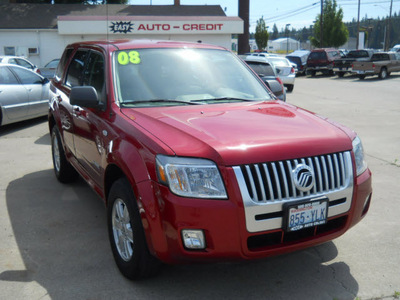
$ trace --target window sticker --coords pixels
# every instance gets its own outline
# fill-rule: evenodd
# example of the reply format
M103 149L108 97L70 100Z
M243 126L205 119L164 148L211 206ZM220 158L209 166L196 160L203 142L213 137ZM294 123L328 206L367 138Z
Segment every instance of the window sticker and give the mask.
M141 60L140 55L138 51L133 51L125 52L127 51L123 51L118 54L118 63L121 65L126 65L130 63L135 64L140 64L141 62Z

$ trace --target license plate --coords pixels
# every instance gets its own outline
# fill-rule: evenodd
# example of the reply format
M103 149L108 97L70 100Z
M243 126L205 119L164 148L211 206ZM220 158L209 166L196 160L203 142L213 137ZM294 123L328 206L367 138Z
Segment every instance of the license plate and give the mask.
M323 199L305 202L290 204L286 204L286 231L290 232L300 230L306 228L315 226L325 224L327 220L328 206L328 199L325 198Z
M357 71L358 74L364 74L366 72L364 71Z

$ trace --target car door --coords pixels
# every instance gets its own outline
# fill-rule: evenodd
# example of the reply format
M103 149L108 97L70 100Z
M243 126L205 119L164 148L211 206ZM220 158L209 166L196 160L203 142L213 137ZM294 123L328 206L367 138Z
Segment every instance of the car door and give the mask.
M0 115L1 125L15 122L20 121L25 119L28 113L29 102L29 98L28 93L24 86L19 82L14 73L10 70L8 66L0 66L0 99L1 117Z
M81 165L98 186L102 184L101 178L104 171L101 161L104 153L104 139L107 135L107 131L104 128L103 120L104 114L101 110L97 109L73 106L73 113L72 113L74 133L73 135L75 148L75 155ZM80 85L87 86L94 86L101 101L105 101L105 74L104 70L105 66L104 56L100 52L94 51L90 51L86 60Z
M48 111L49 105L49 82L45 79L37 74L25 69L16 67L10 67L17 76L20 82L26 90L28 94L28 107L27 116L31 118L33 117L45 115Z
M58 104L61 123L61 129L60 131L63 136L63 138L67 153L70 153L76 156L74 141L75 130L73 117L74 113L73 107L69 101L69 97L71 90L74 86L78 86L82 85L82 79L85 62L88 54L88 50L82 49L78 50L74 53L75 49L68 49L64 54L61 60L56 73L54 84L56 88L56 93L53 98ZM67 65L69 58L73 55L71 62ZM67 69L65 79L63 76L65 69Z

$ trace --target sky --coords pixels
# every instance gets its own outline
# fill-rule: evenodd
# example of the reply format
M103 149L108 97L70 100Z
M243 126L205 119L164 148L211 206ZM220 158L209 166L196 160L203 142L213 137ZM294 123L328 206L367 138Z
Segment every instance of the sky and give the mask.
M275 23L280 31L287 23L289 28L302 29L304 26L309 27L320 13L321 7L321 0L283 0L279 1L273 0L250 0L250 32L255 32L256 21L263 17L270 31ZM360 0L360 19L366 16L369 18L383 18L389 15L391 0ZM238 0L180 0L181 5L219 5L224 9L227 16L238 16ZM358 4L359 0L337 0L338 6L342 8L344 13L343 21L350 21L353 19L357 20L358 12ZM135 5L173 5L174 0L130 0L128 4ZM400 13L400 0L393 0L392 14L395 12Z

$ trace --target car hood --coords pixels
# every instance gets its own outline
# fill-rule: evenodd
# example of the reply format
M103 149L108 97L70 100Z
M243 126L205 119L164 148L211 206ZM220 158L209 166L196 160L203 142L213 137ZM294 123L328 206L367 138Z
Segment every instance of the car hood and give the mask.
M350 150L352 146L349 130L323 118L299 108L280 101L250 103L202 105L131 109L123 108L122 112L129 118L153 135L169 149L171 155L199 157L208 158L224 165L234 165L299 158Z

